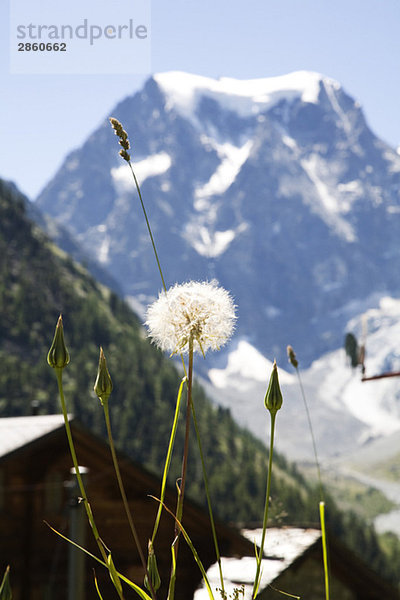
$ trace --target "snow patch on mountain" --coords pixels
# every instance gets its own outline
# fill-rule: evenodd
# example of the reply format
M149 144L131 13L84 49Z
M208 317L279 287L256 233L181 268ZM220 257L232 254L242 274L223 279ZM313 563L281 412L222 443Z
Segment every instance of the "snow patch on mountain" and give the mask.
M340 216L340 204L338 201L338 195L336 190L330 190L328 186L321 177L319 173L319 161L317 155L314 154L300 160L301 165L314 185L317 192L320 204L313 207L323 220L348 242L353 242L357 239L353 228L345 219ZM348 208L348 202L345 207Z
M327 88L331 85L339 86L337 82L327 78L318 73L306 71L297 71L283 76L246 80L241 80L224 77L217 80L212 78L176 71L154 74L154 79L166 96L166 110L174 109L193 122L199 100L202 96L206 96L218 102L224 109L232 111L243 117L248 117L269 109L283 99L288 101L300 98L304 102L317 104L321 81L325 80Z
M392 435L400 431L400 377L369 381L361 381L361 371L350 368L344 349L337 349L314 361L308 369L299 371L311 417L319 454L325 458L353 452L369 440ZM209 377L212 387L210 393L222 405L230 408L236 420L265 441L267 430L263 402L273 364L246 341L241 340L229 355L225 368L209 370ZM400 336L400 299L381 297L377 307L368 310L349 321L347 331L352 331L360 340L363 322L367 324L366 355L366 376L387 372L400 371L400 351L398 347ZM312 445L298 441L310 439L310 433L298 379L294 371L291 373L277 365L284 401L278 415L279 431L277 446L293 460L312 459ZM301 355L298 356L301 370Z
M136 162L135 163L135 173L140 185L143 184L146 179L152 177L166 173L171 166L172 162L171 157L165 152L161 152L150 156ZM111 174L114 184L119 192L130 191L135 188L135 183L129 168L124 164L122 165L111 169Z
M109 259L109 253L111 245L111 240L109 236L105 235L101 238L102 240L99 249L98 254L98 258L99 262L103 264L107 264Z
M253 141L248 139L242 146L238 147L230 143L218 144L207 138L207 143L211 143L215 148L221 161L217 168L208 181L204 184L195 190L195 201L194 206L197 211L209 210L211 204L207 201L211 196L223 194L235 180L240 169L249 156Z
M193 220L184 227L183 236L196 251L199 254L208 258L215 258L226 252L229 246L236 236L246 230L248 226L246 223L242 223L234 229L229 229L222 231L217 230L213 231L210 227L203 224L198 220Z
M312 384L312 380L318 381L318 395L322 401L332 406L336 405L352 415L361 422L368 426L370 437L390 434L400 429L400 414L398 404L400 396L396 390L396 382L388 380L368 382L362 382L359 371L355 372L351 370L344 359L344 354L342 350L337 350L314 362L311 367L304 374L304 379L308 387ZM369 364L372 371L371 363L378 364L376 356ZM380 373L379 369L373 368L374 372Z
M236 349L229 354L227 365L224 369L211 369L208 374L210 379L215 387L219 389L234 385L240 389L247 390L250 381L256 381L264 384L267 382L272 370L273 363L266 358L245 340L240 340ZM293 376L282 369L279 369L279 378L281 383L293 383Z
M192 217L184 228L183 236L192 247L202 256L214 258L224 253L236 236L247 229L248 225L244 222L239 223L237 227L223 230L215 228L217 220L219 204L217 197L224 194L235 180L242 166L246 161L253 145L253 140L248 140L239 147L227 142L221 144L206 136L202 136L202 143L210 145L216 150L221 161L212 175L207 181L195 189L193 203L195 211Z

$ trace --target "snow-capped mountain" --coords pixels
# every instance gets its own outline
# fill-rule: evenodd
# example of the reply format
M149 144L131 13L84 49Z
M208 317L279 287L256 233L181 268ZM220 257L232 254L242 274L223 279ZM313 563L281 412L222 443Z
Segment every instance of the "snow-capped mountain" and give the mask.
M303 371L300 356L300 375L306 398L319 455L324 459L341 456L354 459L354 451L363 447L370 448L375 442L395 433L400 441L400 377L362 381L360 368L352 369L343 349L338 349L320 357ZM261 439L265 441L269 438L269 416L264 406L264 398L273 364L245 341L240 341L229 354L226 366L222 369L212 368L209 373L211 384L207 391L223 405L230 408L236 420L245 425ZM349 322L347 328L361 338L364 323L367 329L366 342L366 377L393 372L400 372L400 300L382 298L374 308L368 310ZM291 365L286 362L278 370L284 401L277 418L276 444L281 451L294 460L312 460L314 456L311 435L297 374ZM398 453L398 445L391 443L394 455ZM379 452L382 461L384 456Z
M130 136L133 166L139 180L168 286L187 279L216 279L234 294L239 313L235 343L245 340L265 356L283 361L287 343L291 343L301 355L304 365L342 345L347 320L374 305L377 297L400 293L400 155L370 132L360 107L337 82L315 73L298 72L280 77L246 81L223 78L218 80L182 73L161 73L149 79L141 91L121 102L110 115L119 119ZM84 248L110 270L138 311L160 290L160 280L129 168L118 156L118 145L106 119L81 148L70 154L55 177L39 196L37 205L73 233Z

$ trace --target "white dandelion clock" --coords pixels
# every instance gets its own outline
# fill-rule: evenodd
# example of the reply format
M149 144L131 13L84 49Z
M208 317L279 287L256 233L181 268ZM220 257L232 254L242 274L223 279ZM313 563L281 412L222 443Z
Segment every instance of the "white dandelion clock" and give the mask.
M149 336L159 348L172 354L179 353L188 353L190 342L193 342L193 351L201 351L204 355L207 350L218 350L226 343L233 333L236 318L235 307L231 295L223 288L218 286L216 282L201 282L191 281L184 284L176 284L166 292L161 292L158 299L148 307L146 324Z

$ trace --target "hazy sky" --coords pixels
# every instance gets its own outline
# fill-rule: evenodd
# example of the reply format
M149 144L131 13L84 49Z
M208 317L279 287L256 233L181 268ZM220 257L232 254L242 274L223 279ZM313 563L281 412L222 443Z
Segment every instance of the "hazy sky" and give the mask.
M151 69L142 74L96 75L17 75L9 73L9 10L12 3L20 0L0 0L0 141L0 177L12 180L32 199L53 175L67 153L82 143L122 98L135 92L152 72L183 70L212 77L227 76L246 79L279 75L301 69L316 71L338 80L349 94L360 101L372 130L394 147L400 145L400 0L208 0L153 0L151 4L151 40L152 60ZM63 11L69 2L52 0ZM84 17L85 0L80 0ZM125 0L128 5L135 0Z

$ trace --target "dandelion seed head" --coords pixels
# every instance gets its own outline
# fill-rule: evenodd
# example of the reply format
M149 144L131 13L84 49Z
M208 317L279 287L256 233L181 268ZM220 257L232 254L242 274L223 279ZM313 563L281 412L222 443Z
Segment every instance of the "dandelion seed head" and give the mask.
M201 282L192 281L182 284L176 284L166 292L161 292L158 299L148 307L146 324L149 336L160 349L173 353L187 353L189 349L189 339L193 337L193 350L204 353L208 350L219 350L229 339L233 332L236 318L235 307L231 295L223 288L218 286L216 281L208 282Z

